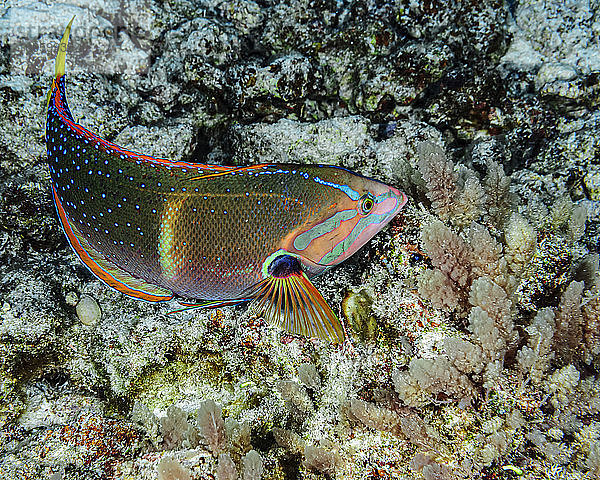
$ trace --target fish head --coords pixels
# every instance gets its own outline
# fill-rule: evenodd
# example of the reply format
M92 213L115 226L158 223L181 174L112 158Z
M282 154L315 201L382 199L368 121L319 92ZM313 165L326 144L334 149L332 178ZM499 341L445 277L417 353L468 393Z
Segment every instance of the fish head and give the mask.
M287 243L287 250L302 258L304 266L314 273L318 273L349 258L392 220L408 200L406 195L397 189L376 180L361 176L342 168L322 167L315 171L310 180L314 182L316 191L313 196L323 203L293 234Z

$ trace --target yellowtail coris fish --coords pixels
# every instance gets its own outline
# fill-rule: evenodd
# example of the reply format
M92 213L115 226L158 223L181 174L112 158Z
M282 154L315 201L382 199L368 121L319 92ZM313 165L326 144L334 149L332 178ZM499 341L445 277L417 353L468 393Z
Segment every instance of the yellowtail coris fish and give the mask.
M341 168L319 165L264 164L236 167L167 160L133 152L103 139L76 123L68 107L65 91L65 61L72 19L60 43L47 111L46 140L54 201L60 221L72 248L89 270L108 285L127 295L151 302L168 301L175 297L202 300L185 306L210 308L249 302L257 315L289 332L339 342L344 341L344 330L339 320L309 279L350 257L388 223L408 200L398 189Z

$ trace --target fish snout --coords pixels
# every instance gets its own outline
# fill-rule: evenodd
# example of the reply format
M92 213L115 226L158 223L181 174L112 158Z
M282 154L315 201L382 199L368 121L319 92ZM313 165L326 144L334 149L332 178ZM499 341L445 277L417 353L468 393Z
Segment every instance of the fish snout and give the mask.
M388 221L392 219L406 203L408 199L404 193L394 187L386 186L386 190L381 193L378 197L378 201L376 205L373 213L382 217L387 217Z

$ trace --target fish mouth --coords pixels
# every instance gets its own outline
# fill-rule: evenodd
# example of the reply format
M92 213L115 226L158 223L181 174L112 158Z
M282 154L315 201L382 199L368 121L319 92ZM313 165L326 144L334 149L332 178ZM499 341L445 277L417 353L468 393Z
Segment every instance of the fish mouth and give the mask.
M408 199L408 198L405 193L393 187L389 187L390 192L397 198L398 202L396 209L392 214L392 216L395 216L403 206L407 203Z
M382 217L384 219L377 224L382 228L394 218L408 201L408 197L401 191L391 186L387 186L387 190L380 195L373 213Z

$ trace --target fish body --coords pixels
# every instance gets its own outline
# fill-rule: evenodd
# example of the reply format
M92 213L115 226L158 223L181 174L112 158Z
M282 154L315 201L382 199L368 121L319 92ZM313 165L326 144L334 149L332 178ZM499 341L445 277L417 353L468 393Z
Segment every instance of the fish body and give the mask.
M253 301L265 318L293 332L339 341L343 339L342 326L309 279L348 258L394 217L406 201L406 196L394 188L341 168L317 165L264 164L243 167L233 167L186 162L175 162L130 151L103 139L75 122L66 100L64 66L70 23L60 47L47 112L46 138L54 201L63 227L73 249L90 270L109 285L130 296L149 301L166 301L175 296L206 301L211 305Z

